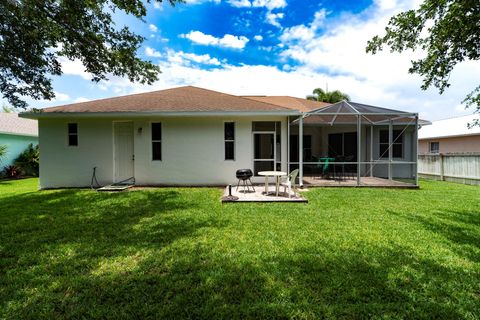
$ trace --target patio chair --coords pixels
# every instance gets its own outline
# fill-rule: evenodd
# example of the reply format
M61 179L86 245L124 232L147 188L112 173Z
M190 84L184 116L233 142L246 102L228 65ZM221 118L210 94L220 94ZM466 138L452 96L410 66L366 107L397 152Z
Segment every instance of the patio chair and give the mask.
M281 184L284 188L284 193L287 192L287 187L288 189L288 197L291 198L291 194L292 188L294 192L294 196L296 196L296 179L299 172L299 169L295 169L288 175L286 181L282 182Z

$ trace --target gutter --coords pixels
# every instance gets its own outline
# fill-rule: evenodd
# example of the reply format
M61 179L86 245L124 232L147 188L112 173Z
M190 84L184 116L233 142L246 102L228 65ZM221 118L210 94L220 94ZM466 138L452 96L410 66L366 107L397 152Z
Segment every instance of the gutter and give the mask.
M34 134L20 133L6 132L0 131L0 134L8 135L23 136L30 137L34 137L38 138L38 134Z
M212 112L208 111L192 112L57 112L28 112L20 113L18 117L32 119L61 118L113 118L137 118L157 116L160 117L204 117L235 116L302 116L301 112L292 110L293 111L250 111L246 112L238 111L219 111Z
M480 136L480 132L476 133L474 133L460 134L444 136L435 136L418 138L418 140L427 140L444 139L462 137L476 136Z

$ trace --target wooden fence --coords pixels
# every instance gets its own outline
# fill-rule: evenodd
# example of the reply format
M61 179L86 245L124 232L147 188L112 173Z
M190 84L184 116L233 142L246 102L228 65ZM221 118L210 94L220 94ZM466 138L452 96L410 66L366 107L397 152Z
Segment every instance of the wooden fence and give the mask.
M431 178L438 180L455 182L469 184L480 185L480 153L466 153L464 154L456 153L450 154L423 154L418 156L418 173L420 177Z

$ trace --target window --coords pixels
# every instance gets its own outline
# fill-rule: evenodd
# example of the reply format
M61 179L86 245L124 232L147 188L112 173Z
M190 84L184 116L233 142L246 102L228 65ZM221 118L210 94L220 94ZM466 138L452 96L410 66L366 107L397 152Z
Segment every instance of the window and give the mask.
M403 137L402 130L393 130L392 147L392 158L403 158ZM389 153L388 149L389 145L389 130L380 130L380 158L384 159L389 157Z
M224 125L224 134L225 156L225 160L235 160L235 123L233 122L225 122Z
M161 123L153 123L151 124L152 146L152 160L155 161L161 161L162 159L162 128Z
M299 160L299 142L298 135L290 135L290 162L298 162ZM303 160L308 162L312 161L312 136L310 135L304 135L303 138L303 150L304 148L303 156Z
M345 132L341 133L328 134L328 156L331 158L338 158L338 161L343 161L350 162L357 161L357 155L358 151L357 144L358 146L357 137L357 132Z
M439 142L430 142L429 145L429 152L434 154L438 154L439 152Z
M76 123L68 123L68 146L78 146L78 124Z

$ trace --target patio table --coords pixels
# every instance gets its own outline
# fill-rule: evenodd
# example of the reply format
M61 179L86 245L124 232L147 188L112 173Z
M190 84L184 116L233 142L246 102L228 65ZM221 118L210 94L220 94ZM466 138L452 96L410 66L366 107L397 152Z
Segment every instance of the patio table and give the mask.
M286 176L287 174L286 172L276 171L261 171L257 173L259 174L257 175L264 176L265 176L265 195L267 195L269 194L268 189L268 177L271 176L276 178L276 191L275 193L278 198L279 191L280 179L282 176Z

